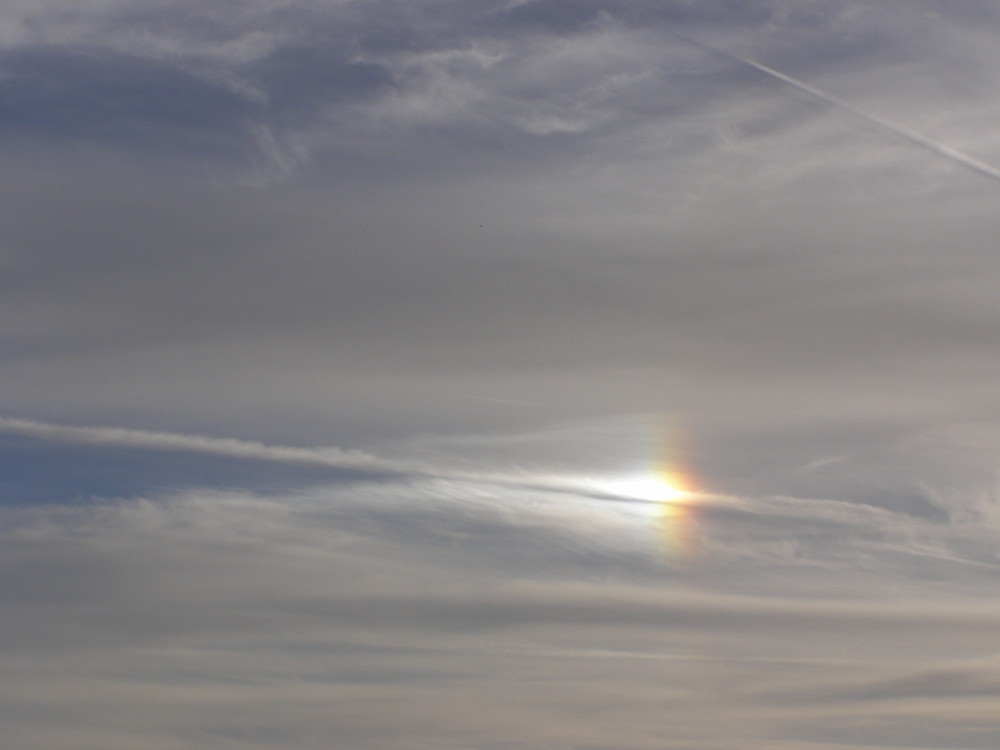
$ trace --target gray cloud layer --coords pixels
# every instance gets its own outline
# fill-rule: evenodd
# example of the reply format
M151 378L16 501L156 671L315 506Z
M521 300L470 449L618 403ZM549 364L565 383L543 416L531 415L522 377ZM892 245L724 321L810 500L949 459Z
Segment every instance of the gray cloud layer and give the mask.
M921 747L912 727L950 738L942 747L974 746L993 717L996 687L991 660L1000 611L989 599L1000 565L942 551L974 542L984 529L948 527L850 506L758 499L720 515L704 508L689 518L699 548L678 556L659 545L656 519L581 498L573 506L545 492L520 496L459 482L331 489L277 499L202 493L86 508L5 511L3 518L3 641L15 650L8 667L4 724L21 747L133 747L138 736L150 747L199 747L208 742L275 749L349 743L356 747L512 747L541 742L552 747L745 747L834 748L846 743Z
M0 491L15 476L71 474L44 450L65 442L104 467L169 450L209 461L281 464L284 488L296 465L344 469L340 486L289 496L201 491L1 511L0 634L13 657L4 689L3 735L16 748L223 747L518 748L975 748L996 746L995 613L998 419L997 185L949 157L951 151L994 169L1000 83L995 2L926 0L396 1L32 0L0 9L0 414ZM688 470L712 496L689 526L586 490L590 478L649 469L659 459ZM195 474L156 486L194 487Z
M4 413L60 423L102 424L293 445L379 446L424 436L543 432L552 423L648 414L671 414L692 433L705 481L718 492L781 493L873 501L926 514L979 510L994 492L996 329L993 187L942 158L916 150L756 71L677 39L677 32L780 70L859 108L986 161L992 157L984 128L999 84L985 32L997 19L987 4L725 3L315 4L251 5L119 3L11 6L3 20L8 181L0 240ZM603 451L596 435L586 458Z

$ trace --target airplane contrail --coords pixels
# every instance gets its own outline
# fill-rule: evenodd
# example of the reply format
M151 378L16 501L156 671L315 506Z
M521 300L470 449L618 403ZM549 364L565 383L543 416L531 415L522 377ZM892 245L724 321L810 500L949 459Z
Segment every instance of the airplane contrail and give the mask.
M715 55L731 60L754 69L847 112L861 119L909 142L953 161L986 177L1000 182L1000 170L957 149L929 138L920 133L870 113L848 102L789 75L749 58L744 58L724 51L694 39L674 33L674 37Z
M174 453L203 454L246 460L297 465L309 465L368 473L375 476L386 475L404 480L466 481L519 489L568 494L580 498L610 502L651 503L645 499L623 497L581 484L568 478L532 471L472 470L441 464L382 457L358 450L346 450L331 446L305 447L269 444L250 440L107 426L71 426L28 419L0 416L0 432L21 435L44 441Z

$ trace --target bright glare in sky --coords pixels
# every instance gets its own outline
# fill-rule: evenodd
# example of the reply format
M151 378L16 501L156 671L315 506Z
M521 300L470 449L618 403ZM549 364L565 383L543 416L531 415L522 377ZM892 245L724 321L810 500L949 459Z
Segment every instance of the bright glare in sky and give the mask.
M640 473L608 481L602 484L603 489L621 497L654 502L672 503L681 500L690 494L671 483L668 477L662 476L656 473Z

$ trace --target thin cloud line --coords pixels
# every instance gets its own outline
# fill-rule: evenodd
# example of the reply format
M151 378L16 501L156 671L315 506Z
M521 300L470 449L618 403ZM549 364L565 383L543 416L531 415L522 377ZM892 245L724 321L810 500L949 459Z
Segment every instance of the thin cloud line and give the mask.
M618 495L590 485L585 477L560 475L549 472L514 469L502 470L471 470L448 465L381 457L361 450L347 450L332 446L302 447L269 444L257 441L121 427L60 425L31 419L0 417L0 431L52 442L116 447L125 449L204 454L246 460L325 467L333 469L360 471L404 481L467 482L545 493L555 493L603 503L657 505L655 501ZM721 501L723 497L698 494L700 502Z
M465 481L547 492L565 493L597 500L623 502L629 500L586 489L578 484L552 476L528 472L501 472L473 471L415 461L384 458L360 450L346 450L336 447L299 447L269 444L257 441L121 427L60 425L31 419L0 417L0 432L12 433L47 441L86 445L112 446L127 449L206 454L248 460L327 467L333 469L365 471L407 480Z
M1000 170L953 147L927 137L920 133L866 111L847 101L828 93L794 77L751 59L738 56L689 37L674 33L674 37L717 56L722 57L752 68L849 113L896 136L903 138L913 144L949 159L958 164L996 181L1000 181Z
M233 438L223 438L159 431L103 426L78 426L60 425L28 419L0 417L0 431L18 434L44 440L160 451L205 453L242 459L326 466L332 468L369 470L374 472L409 473L424 468L414 464L383 459L362 451L341 449L334 447L301 447L274 445Z

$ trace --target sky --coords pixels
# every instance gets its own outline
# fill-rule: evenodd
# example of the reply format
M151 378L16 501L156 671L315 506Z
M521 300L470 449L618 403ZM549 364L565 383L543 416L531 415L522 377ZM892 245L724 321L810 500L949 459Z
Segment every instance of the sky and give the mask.
M999 6L983 0L11 0L0 9L0 668L0 745L21 750L295 750L989 750L1000 744L1000 398L1000 261Z

